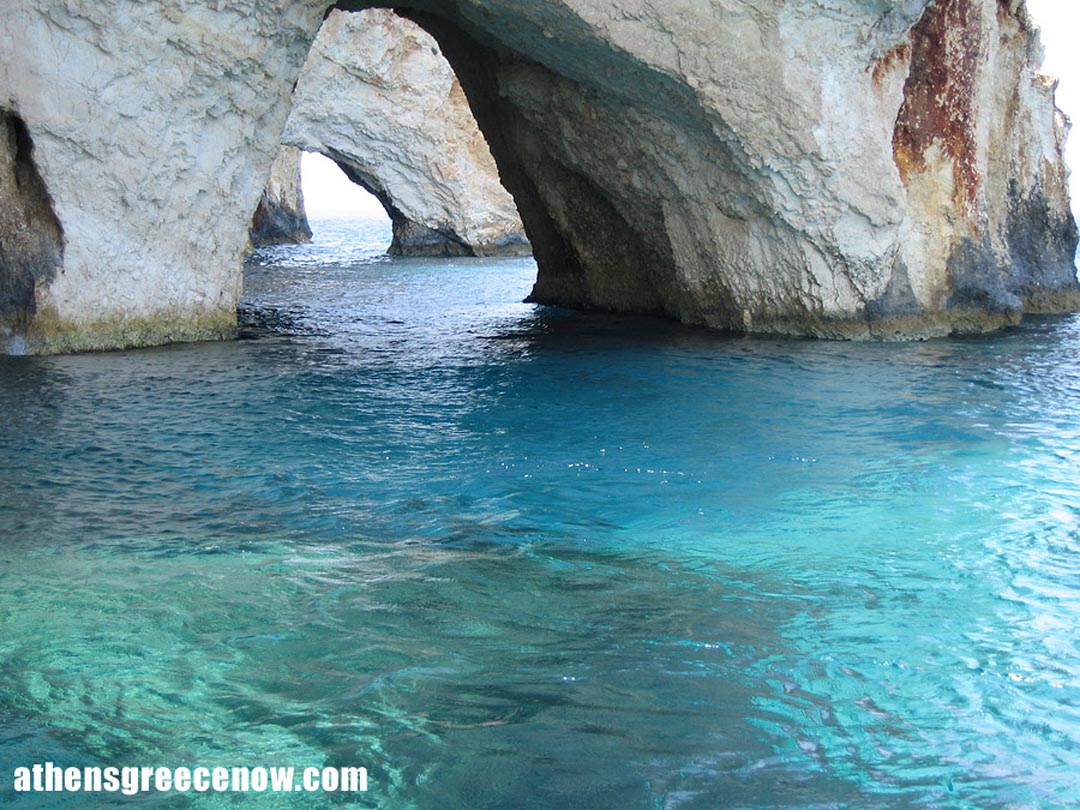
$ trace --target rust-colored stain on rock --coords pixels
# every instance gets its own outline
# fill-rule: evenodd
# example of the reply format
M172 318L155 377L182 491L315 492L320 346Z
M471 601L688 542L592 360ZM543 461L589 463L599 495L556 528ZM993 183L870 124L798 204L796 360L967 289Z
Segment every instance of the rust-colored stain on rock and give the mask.
M884 54L873 66L872 80L874 88L879 90L886 76L897 66L909 63L911 56L911 44L903 42Z
M981 181L976 149L974 94L975 75L984 46L984 33L977 4L971 0L937 0L929 6L911 33L911 65L904 89L904 99L896 121L893 137L894 159L905 186L911 174L925 170L927 152L935 145L954 162L954 200L970 216L975 208Z

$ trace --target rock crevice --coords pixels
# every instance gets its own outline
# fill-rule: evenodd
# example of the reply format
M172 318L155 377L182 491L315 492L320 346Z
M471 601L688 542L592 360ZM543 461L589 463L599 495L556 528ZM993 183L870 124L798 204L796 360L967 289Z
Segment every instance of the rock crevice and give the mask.
M44 182L35 164L33 143L25 123L14 113L0 109L0 342L11 352L21 353L24 348L21 336L37 313L37 287L48 283L63 269L63 233Z

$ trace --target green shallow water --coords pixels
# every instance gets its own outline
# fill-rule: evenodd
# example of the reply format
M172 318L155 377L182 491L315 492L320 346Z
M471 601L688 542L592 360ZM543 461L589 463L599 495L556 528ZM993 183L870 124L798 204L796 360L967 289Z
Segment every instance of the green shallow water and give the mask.
M379 256L381 231L359 241L328 225L312 247L263 252L247 270L243 341L138 352L51 358L0 358L0 787L15 807L130 805L121 797L14 795L11 768L44 760L80 765L366 765L371 789L364 796L170 795L139 797L139 806L198 807L562 808L1072 807L1080 802L1080 581L1080 318L1043 319L994 338L888 346L738 338L638 319L576 314L521 304L535 272L529 260L402 260Z

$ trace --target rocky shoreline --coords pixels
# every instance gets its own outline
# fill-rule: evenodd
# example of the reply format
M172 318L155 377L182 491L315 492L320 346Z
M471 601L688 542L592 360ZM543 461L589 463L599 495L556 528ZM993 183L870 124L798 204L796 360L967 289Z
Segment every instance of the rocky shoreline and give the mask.
M528 0L510 5L489 0L454 0L441 5L401 2L394 9L433 38L454 72L438 75L422 68L423 40L393 33L396 16L369 23L362 44L400 84L374 88L393 100L381 107L379 172L394 164L417 172L397 187L354 160L353 175L381 188L402 216L401 249L447 249L456 241L478 254L506 240L420 216L405 201L455 179L474 181L469 170L447 173L445 148L430 163L418 160L420 119L430 118L425 82L467 101L502 181L514 202L540 270L531 300L574 307L652 313L721 329L863 339L906 338L994 330L1032 312L1076 309L1076 225L1069 208L1063 147L1069 124L1054 104L1054 81L1040 73L1041 45L1022 0L884 0L878 4L839 3L826 14L818 3L747 0L682 8L647 0ZM288 119L296 84L328 8L323 0L270 0L243 11L213 3L30 0L0 10L0 105L10 136L0 163L0 321L8 346L35 352L141 345L232 333L249 228L282 141L308 145ZM355 90L330 83L313 101L331 116L333 100ZM450 215L469 199L474 221L485 195L451 191ZM347 112L335 127L376 121Z

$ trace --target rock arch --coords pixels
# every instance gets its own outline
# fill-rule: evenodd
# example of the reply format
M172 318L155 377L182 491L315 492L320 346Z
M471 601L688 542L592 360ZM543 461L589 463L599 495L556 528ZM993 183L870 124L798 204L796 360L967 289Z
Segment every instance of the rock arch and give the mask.
M837 0L826 13L812 0L721 0L670 4L647 0L444 0L414 0L393 5L432 34L453 66L524 223L540 268L533 299L576 306L655 312L714 327L835 337L912 337L996 328L1029 311L1076 307L1079 295L1073 265L1077 229L1068 208L1062 148L1067 124L1053 104L1053 83L1038 74L1039 39L1021 0ZM248 219L262 192L288 110L289 93L326 8L325 0L273 0L242 6L169 0L29 0L0 8L0 106L18 113L35 145L36 163L65 237L61 271L35 288L35 313L24 335L34 351L129 345L228 334L233 326ZM350 2L337 5L350 11L382 4Z
M388 10L372 9L355 13L333 10L322 24L292 97L292 108L282 136L283 143L332 158L350 178L380 199L394 225L390 253L417 255L488 255L528 253L530 249L512 198L500 183L497 170L455 76L432 37L416 25Z
M838 4L827 21L814 3L732 2L678 6L635 0L626 3L522 4L497 14L482 3L461 3L449 11L420 2L400 11L433 32L462 80L529 229L541 271L531 300L572 306L655 312L720 328L847 338L902 338L985 331L1018 321L1023 312L1074 310L1080 301L1074 261L1078 233L1069 206L1063 147L1069 124L1053 104L1054 81L1038 72L1042 46L1022 0L936 0L924 3Z

